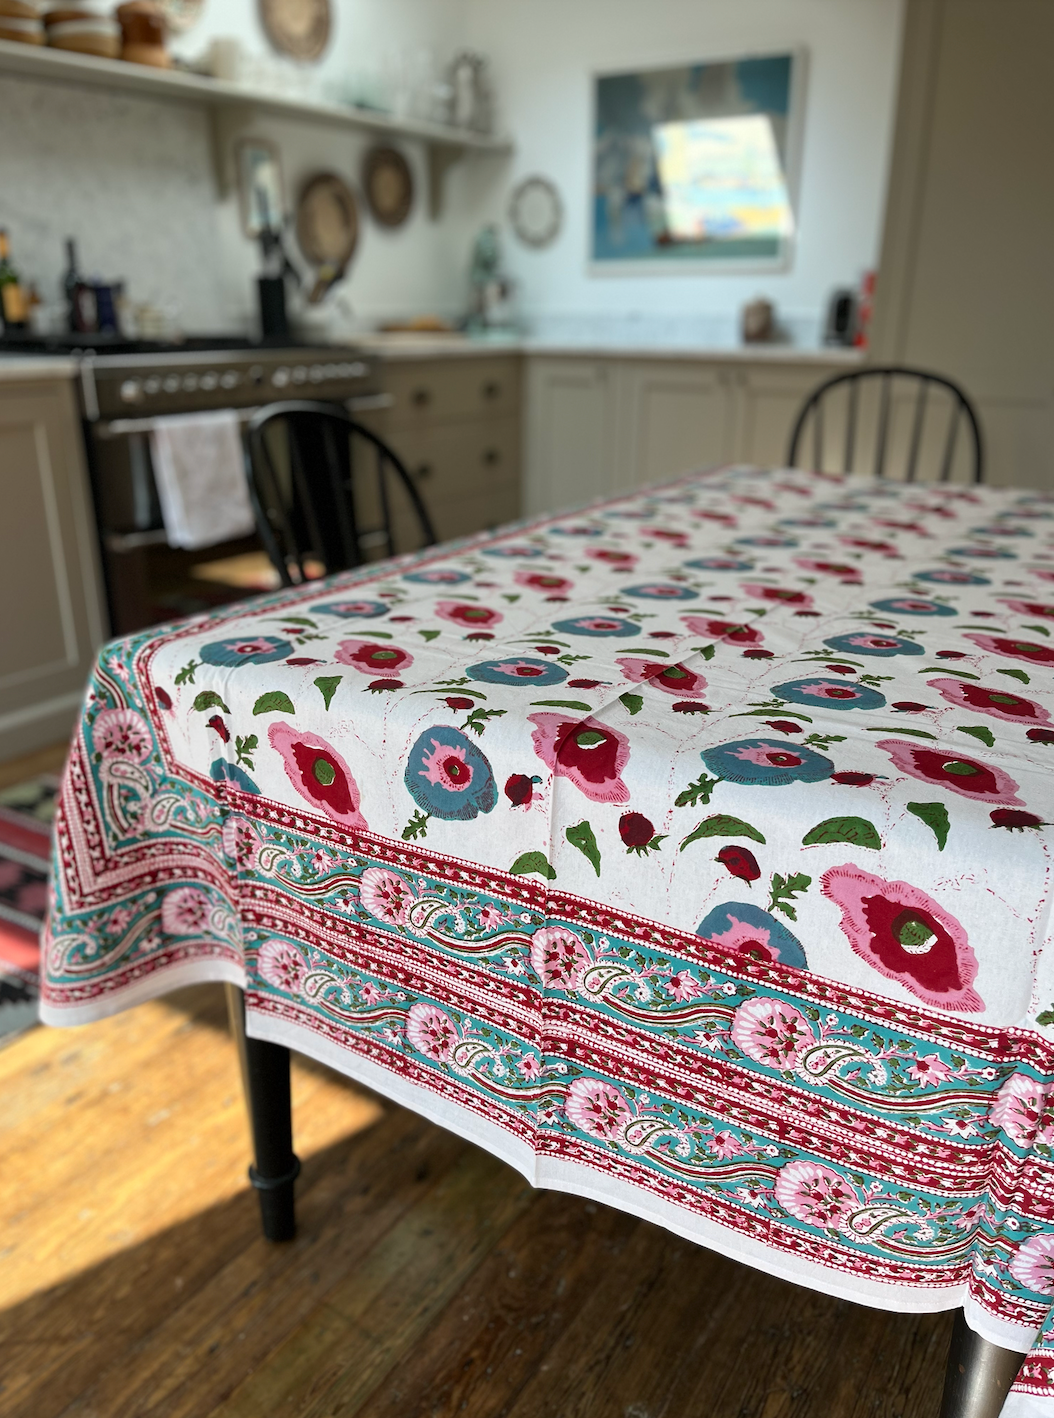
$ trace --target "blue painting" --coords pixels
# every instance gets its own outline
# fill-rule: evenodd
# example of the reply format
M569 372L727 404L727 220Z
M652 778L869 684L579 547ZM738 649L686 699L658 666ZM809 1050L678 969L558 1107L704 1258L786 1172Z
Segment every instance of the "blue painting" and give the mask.
M598 76L595 81L595 104L592 260L598 264L703 261L781 261L794 232L792 115L801 55L783 54Z

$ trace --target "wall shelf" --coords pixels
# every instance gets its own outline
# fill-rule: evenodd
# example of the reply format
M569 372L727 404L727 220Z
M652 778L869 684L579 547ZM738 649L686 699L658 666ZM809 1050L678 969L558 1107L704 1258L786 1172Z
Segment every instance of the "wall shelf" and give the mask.
M135 93L156 99L197 104L210 108L216 118L217 148L227 148L226 137L249 123L258 114L424 142L428 148L429 204L433 218L441 213L443 177L451 162L465 155L509 156L514 148L509 138L484 136L446 125L414 119L400 119L363 109L260 91L176 69L166 70L60 50L0 40L0 73L115 92ZM221 190L227 190L230 182L227 155L217 153Z

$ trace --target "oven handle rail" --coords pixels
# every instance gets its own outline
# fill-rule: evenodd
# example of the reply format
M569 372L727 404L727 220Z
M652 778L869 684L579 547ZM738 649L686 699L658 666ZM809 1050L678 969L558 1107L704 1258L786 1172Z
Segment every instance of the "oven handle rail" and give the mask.
M108 439L133 434L151 433L157 425L157 417L137 418L121 418L109 420L99 420L92 423L92 433L95 438ZM390 393L355 396L343 401L344 406L351 414L382 410L392 407L396 401ZM245 424L266 405L236 408L240 424ZM188 411L186 417L194 417L193 413ZM165 417L179 417L178 414Z

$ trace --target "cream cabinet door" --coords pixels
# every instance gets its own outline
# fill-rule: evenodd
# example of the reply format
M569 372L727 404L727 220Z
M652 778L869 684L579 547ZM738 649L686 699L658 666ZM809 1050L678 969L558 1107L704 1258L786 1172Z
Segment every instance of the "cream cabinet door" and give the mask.
M40 382L0 385L0 607L0 761L63 739L74 721L95 650L105 636L93 518L74 398L69 384Z
M723 463L732 456L731 437L734 425L733 390L727 367L687 359L674 361L654 360L620 362L618 369L618 487L628 489Z
M733 375L736 385L736 424L731 455L735 460L765 466L779 466L786 463L791 435L800 410L813 390L845 366L810 364L763 364L759 362L736 370ZM804 461L808 462L809 450L805 450Z
M528 361L524 501L528 515L560 510L608 493L618 486L613 459L615 437L612 362L603 360L534 357Z

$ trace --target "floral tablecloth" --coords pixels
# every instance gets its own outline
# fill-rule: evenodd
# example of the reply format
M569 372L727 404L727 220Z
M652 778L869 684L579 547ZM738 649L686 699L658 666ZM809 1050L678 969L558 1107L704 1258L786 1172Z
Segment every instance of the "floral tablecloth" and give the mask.
M896 486L806 473L731 468L296 589L111 644L98 658L61 797L42 1015L49 1024L80 1023L194 979L245 982L249 1031L319 1058L500 1154L539 1186L565 1188L626 1209L766 1270L863 1303L919 1312L965 1305L970 1323L996 1344L1029 1350L1054 1300L1054 965L1049 820L1054 823L1054 497L1003 490ZM1054 1411L1054 1366L1040 1341L1018 1383L1017 1411Z

